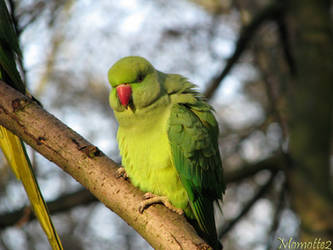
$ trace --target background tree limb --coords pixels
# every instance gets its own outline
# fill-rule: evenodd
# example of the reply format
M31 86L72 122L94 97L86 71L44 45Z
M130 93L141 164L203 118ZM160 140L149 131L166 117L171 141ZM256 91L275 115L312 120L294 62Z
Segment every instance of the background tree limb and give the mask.
M311 0L291 1L287 20L292 35L290 39L298 74L292 79L288 97L288 120L290 139L289 151L292 157L295 166L287 172L287 179L290 189L292 206L301 219L300 232L300 239L305 241L319 237L333 240L333 208L332 195L331 162L333 103L332 95L333 91L332 81L333 77L333 37L330 14L326 9L331 7L330 1L323 0L317 1Z
M54 214L63 212L78 206L83 205L90 204L90 203L98 201L88 190L84 189L79 190L72 193L66 194L52 201L47 202L47 206L50 214ZM36 219L34 213L30 212L30 206L28 207L24 207L20 209L13 211L0 214L0 230L10 226L18 225L24 217L24 222L28 222ZM26 213L28 209L28 214Z
M246 178L254 176L257 173L263 170L269 170L271 171L282 170L285 168L286 164L286 155L284 154L279 154L263 160L253 164L244 165L244 166L238 169L230 171L226 171L224 175L224 179L226 184L241 181Z
M277 175L278 171L274 170L273 170L270 177L260 188L256 193L244 206L238 215L229 222L224 225L223 226L219 231L219 238L223 237L222 236L230 231L242 217L246 215L251 208L252 208L256 201L262 197L266 192L268 192L273 182L276 175Z
M0 80L0 124L13 132L49 160L54 162L84 186L91 191L91 193L109 208L120 216L148 241L154 248L161 249L204 249L208 246L195 232L192 226L186 221L185 217L177 215L161 205L153 206L146 210L141 215L138 210L138 204L142 199L143 193L137 189L125 180L116 178L116 171L118 166L98 149L46 111L32 100L13 89L5 83Z
M224 174L224 179L226 184L235 183L242 181L245 179L253 176L259 172L264 170L268 170L272 172L284 169L285 162L284 155L279 154L253 164L244 165L244 166L238 169L230 171L226 171ZM86 189L81 189L71 193L65 194L51 201L47 201L47 206L51 215L55 214L67 211L76 207L84 205L99 201ZM13 211L0 214L0 230L14 225L20 222L24 216L24 222L28 222L35 219L34 213L30 213L26 217L27 210L27 206Z
M238 60L241 56L245 50L256 33L256 32L266 21L274 19L279 16L282 9L282 5L278 2L269 5L256 15L250 23L243 28L237 41L235 50L233 54L228 58L225 66L220 73L213 78L210 82L204 94L207 99L210 99L214 95L215 91L223 80L229 73Z

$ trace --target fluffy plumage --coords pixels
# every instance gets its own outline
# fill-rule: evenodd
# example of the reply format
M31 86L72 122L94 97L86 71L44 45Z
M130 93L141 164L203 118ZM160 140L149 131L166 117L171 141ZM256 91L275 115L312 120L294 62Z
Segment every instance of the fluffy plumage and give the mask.
M213 202L222 198L225 188L223 181L222 166L217 142L218 134L218 126L211 107L195 89L195 85L182 76L174 74L166 74L158 71L145 59L141 57L125 57L114 64L109 71L109 80L112 87L110 94L110 104L119 123L119 127L117 137L124 168L132 183L143 191L166 197L175 207L183 209L187 217L192 221L196 221L195 225L200 235L204 238L216 249L220 250L221 246L217 239L214 216ZM119 100L118 93L129 90L131 94L128 100Z

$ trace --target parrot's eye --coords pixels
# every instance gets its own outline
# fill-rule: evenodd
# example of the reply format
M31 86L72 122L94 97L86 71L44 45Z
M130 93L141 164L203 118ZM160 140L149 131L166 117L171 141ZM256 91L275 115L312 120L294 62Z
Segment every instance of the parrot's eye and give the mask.
M137 78L137 82L142 82L144 79L144 77L142 73L139 73Z

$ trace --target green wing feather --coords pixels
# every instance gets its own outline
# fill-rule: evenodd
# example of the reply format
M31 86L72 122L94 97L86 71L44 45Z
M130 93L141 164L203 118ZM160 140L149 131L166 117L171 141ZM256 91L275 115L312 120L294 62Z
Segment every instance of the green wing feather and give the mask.
M178 92L174 90L171 92L177 94L174 98L175 102L172 107L171 113L169 118L168 135L170 142L173 161L190 200L190 204L193 215L187 214L190 218L194 216L202 233L202 237L206 238L210 244L219 248L217 237L215 224L213 202L221 198L225 188L223 180L222 166L217 142L218 134L218 128L217 123L212 113L212 108L205 102L201 98L198 93L193 90L193 85L188 84L186 89L183 88ZM184 98L189 95L193 96L190 98Z
M25 87L23 83L19 73L16 67L16 59L20 60L21 56L21 52L19 46L15 30L11 21L11 18L7 10L6 4L4 0L0 0L0 61L1 65L0 70L0 78L22 93L25 93Z
M53 249L63 249L58 235L53 225L43 198L32 170L31 164L23 143L22 140L0 125L0 146L8 162L16 176L22 182L37 218L42 226ZM3 0L0 0L0 80L3 80L17 90L24 94L26 93L24 84L16 67L16 60L21 61L21 55L15 30L11 21L11 18L8 12L6 4Z

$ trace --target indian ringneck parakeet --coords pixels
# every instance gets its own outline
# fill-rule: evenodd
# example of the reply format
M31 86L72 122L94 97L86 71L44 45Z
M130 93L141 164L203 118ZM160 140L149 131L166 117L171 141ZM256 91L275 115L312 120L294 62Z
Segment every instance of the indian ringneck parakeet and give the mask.
M109 97L109 101L119 125L117 136L123 166L132 183L143 191L148 192L145 196L146 200L139 206L141 211L150 204L161 202L174 211L180 213L184 212L187 218L194 223L199 234L215 249L221 249L221 245L218 240L215 224L213 203L222 198L225 188L221 160L217 143L219 130L210 105L206 103L202 95L195 90L196 86L180 75L163 73L157 70L143 57L131 56L120 59L109 69L108 76L112 89Z

